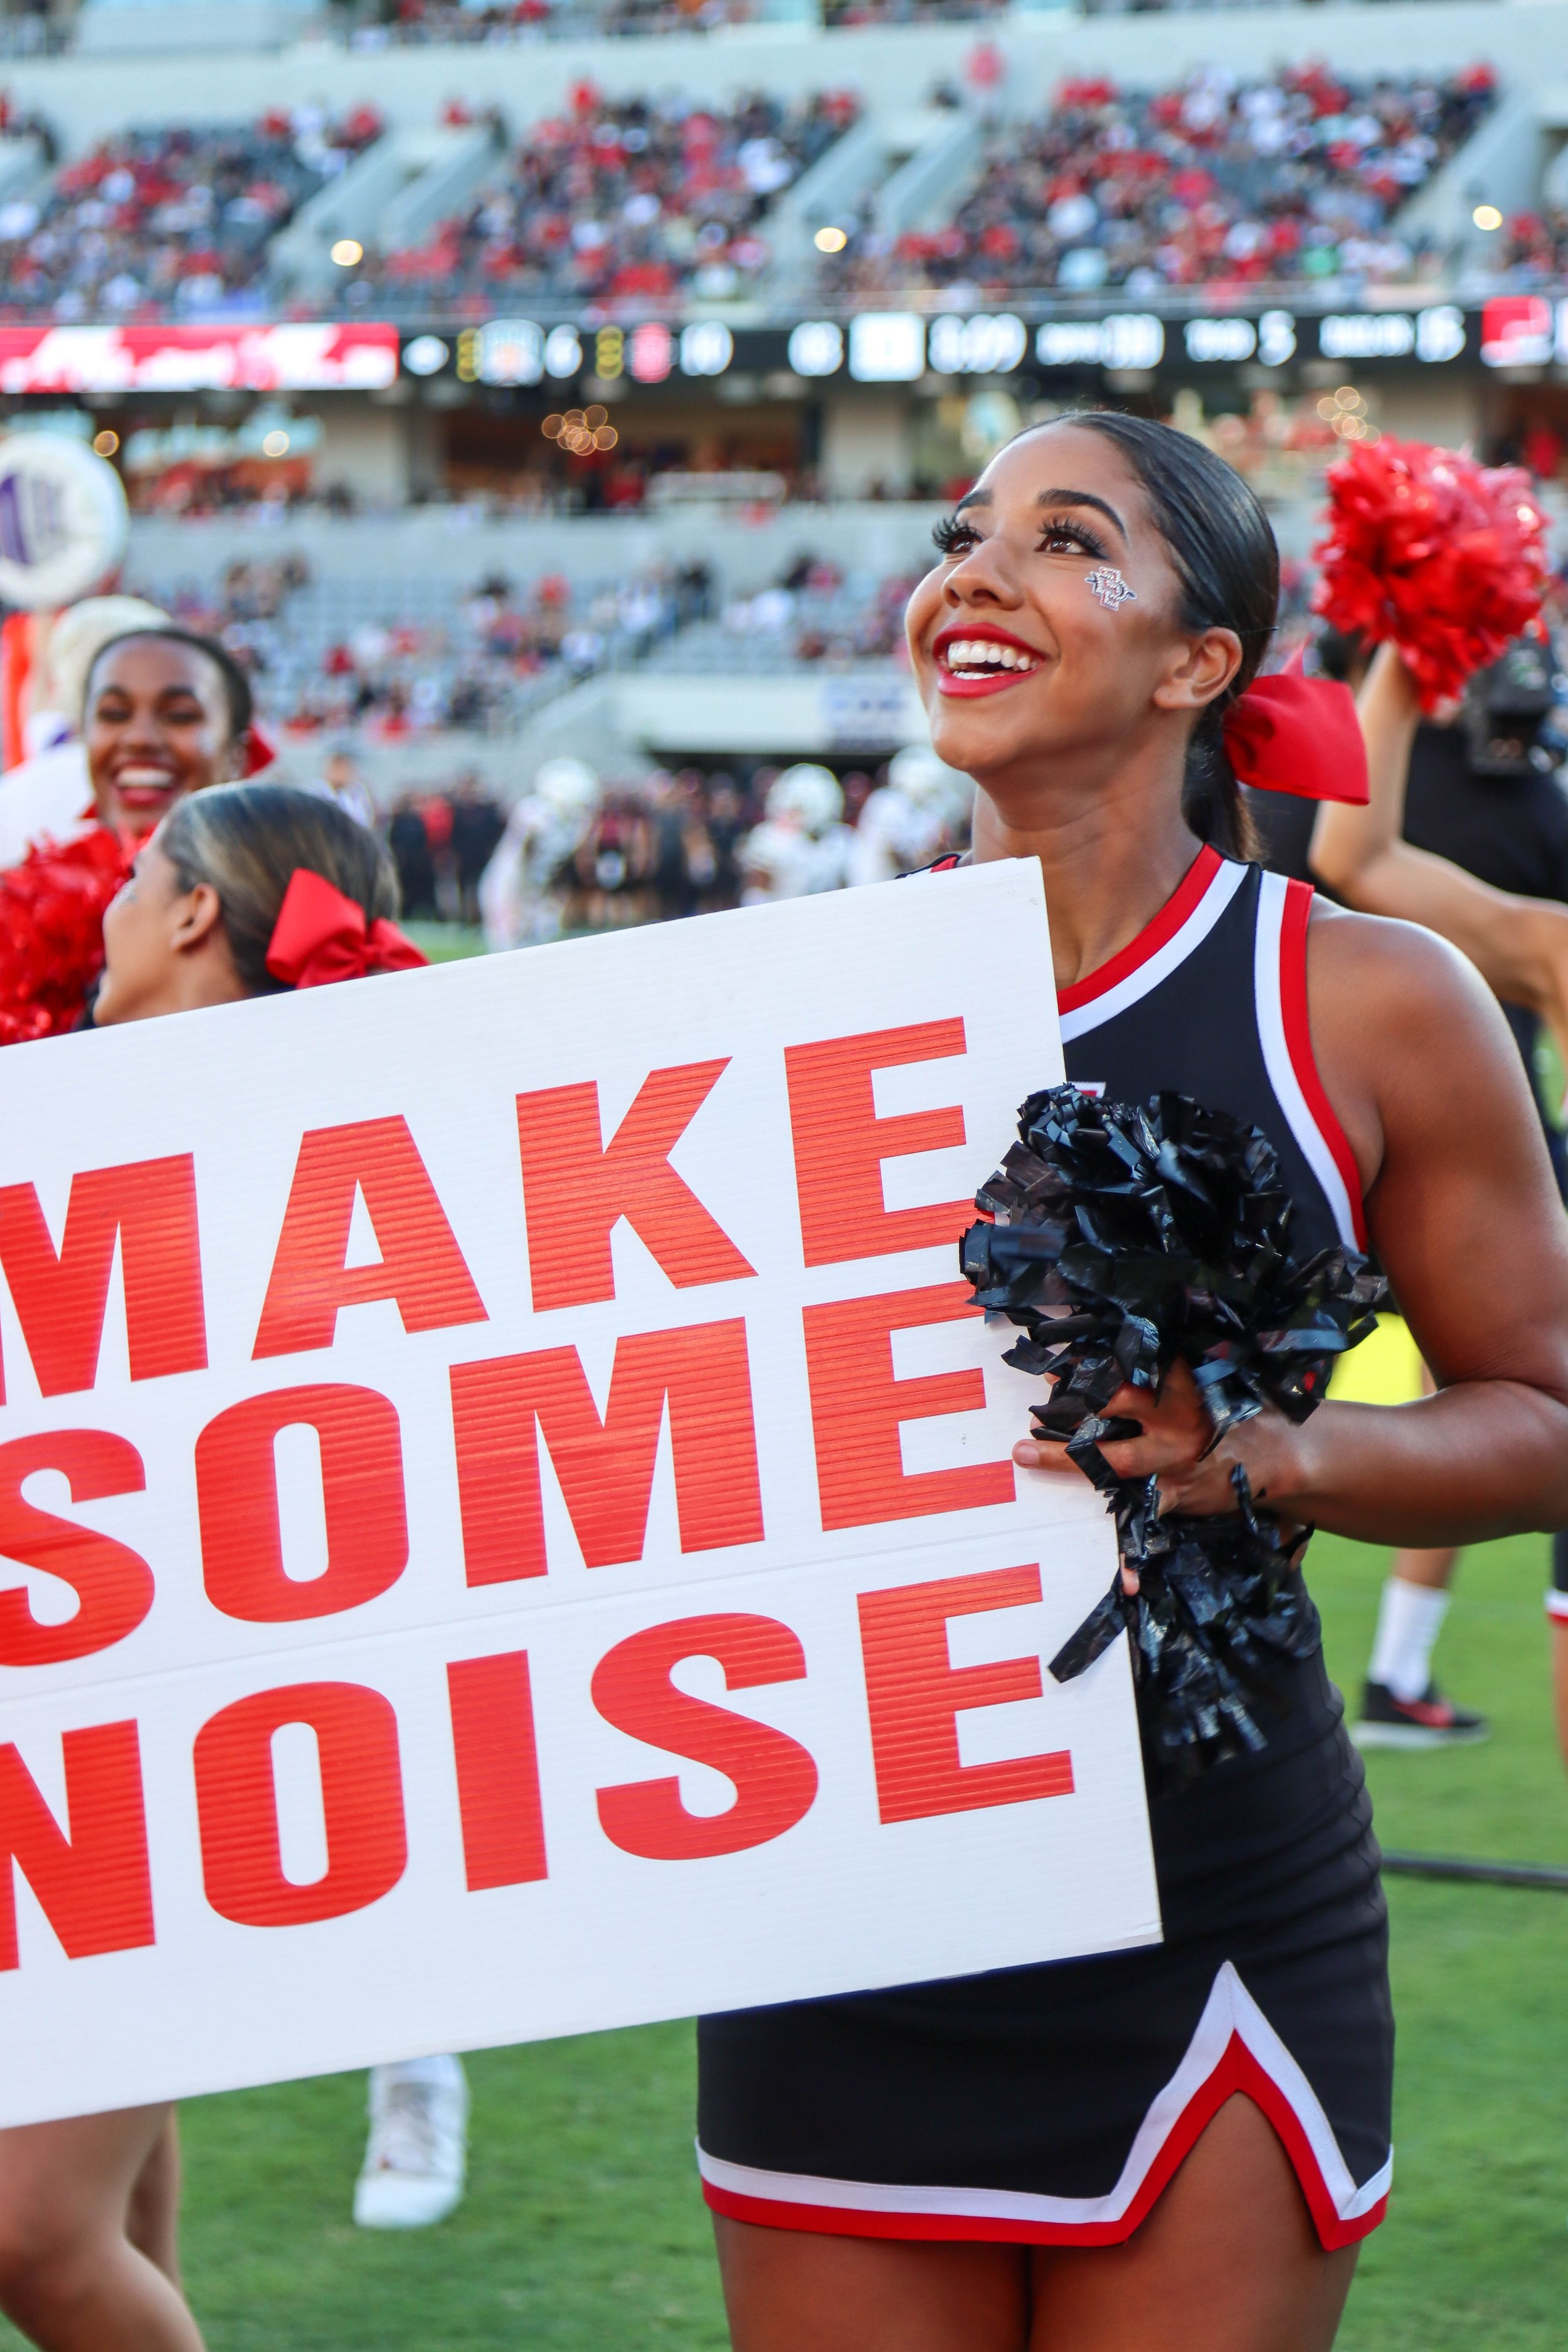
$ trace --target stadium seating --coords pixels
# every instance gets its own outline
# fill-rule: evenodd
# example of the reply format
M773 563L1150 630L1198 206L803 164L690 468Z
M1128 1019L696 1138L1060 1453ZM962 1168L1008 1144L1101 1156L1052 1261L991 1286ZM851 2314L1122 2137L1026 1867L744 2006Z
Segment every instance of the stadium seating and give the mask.
M568 112L534 123L500 173L480 189L462 217L444 224L424 247L369 258L358 279L378 290L436 286L445 300L468 294L495 298L542 291L580 298L669 295L685 289L708 298L723 298L755 281L771 257L760 227L773 201L857 119L857 100L829 92L791 108L773 97L748 96L723 110L669 96L612 102L584 83L575 89Z
M1495 100L1495 78L1486 66L1447 78L1409 76L1355 84L1317 65L1245 83L1222 68L1200 68L1180 86L1150 95L1125 95L1107 79L1065 82L1047 115L998 134L980 182L946 227L889 238L877 235L869 205L840 254L821 265L825 289L860 296L910 287L1053 288L1083 294L1115 286L1146 297L1167 286L1352 278L1373 284L1409 278L1421 251L1397 233L1398 210L1468 138Z
M189 625L219 634L252 674L258 707L272 725L306 732L365 727L390 739L447 727L505 734L553 694L605 667L637 662L701 607L701 588L676 572L660 569L603 583L546 572L525 583L491 576L458 598L446 582L415 577L316 580L297 558L231 564L214 592L180 582L141 583L141 587Z
M1510 217L1491 266L1500 281L1531 289L1557 284L1568 272L1568 212L1551 205L1539 212L1522 213Z
M590 0L590 5L552 5L552 0L496 0L496 5L477 7L463 5L463 0L403 0L395 18L360 24L350 35L351 45L363 50L396 46L498 44L537 39L542 36L650 35L670 30L707 31L720 25L750 22L759 12L755 0Z
M879 578L872 572L846 572L832 562L803 555L774 584L729 601L717 619L696 623L648 648L647 664L657 672L774 676L805 667L841 667L885 659L903 652L903 613L916 579L910 573Z
M334 119L319 107L302 106L289 113L269 112L247 129L194 126L130 130L107 139L59 172L44 199L19 198L0 205L0 317L129 318L217 311L264 294L268 242L306 200L381 134L381 119L366 105Z

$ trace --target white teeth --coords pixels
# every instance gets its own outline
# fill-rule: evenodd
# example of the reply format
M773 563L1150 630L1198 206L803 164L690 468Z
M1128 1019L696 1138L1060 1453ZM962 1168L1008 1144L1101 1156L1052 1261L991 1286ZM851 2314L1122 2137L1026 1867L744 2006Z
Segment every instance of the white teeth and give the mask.
M1037 666L1036 657L1025 650L987 639L953 641L945 651L950 669L970 671L1001 668L1026 672Z

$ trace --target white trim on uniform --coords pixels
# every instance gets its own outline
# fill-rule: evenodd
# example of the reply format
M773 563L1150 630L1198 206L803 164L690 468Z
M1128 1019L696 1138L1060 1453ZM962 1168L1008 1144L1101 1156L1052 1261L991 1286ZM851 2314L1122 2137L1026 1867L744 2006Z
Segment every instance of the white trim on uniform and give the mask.
M1145 2114L1115 2187L1103 2197L1079 2199L990 2189L869 2183L769 2171L719 2158L697 2147L700 2177L716 2189L737 2198L851 2213L961 2218L1066 2229L1101 2229L1121 2222L1133 2208L1167 2141L1237 2038L1290 2109L1301 2130L1328 2199L1342 2223L1352 2223L1371 2212L1386 2197L1392 2175L1393 2155L1372 2179L1358 2188L1343 2158L1327 2116L1306 2077L1244 1985L1232 1962L1221 1965L1191 2042L1175 2074Z
M1169 940L1126 976L1089 1002L1060 1015L1060 1034L1064 1044L1069 1043L1131 1006L1163 982L1207 937L1247 877L1247 866L1233 861L1221 861L1197 905Z
M1259 1038L1269 1082L1298 1144L1330 1205L1342 1243L1351 1251L1361 1247L1351 1200L1340 1167L1307 1103L1287 1042L1282 1006L1281 931L1287 899L1288 877L1266 870L1260 877L1255 941L1255 1001Z

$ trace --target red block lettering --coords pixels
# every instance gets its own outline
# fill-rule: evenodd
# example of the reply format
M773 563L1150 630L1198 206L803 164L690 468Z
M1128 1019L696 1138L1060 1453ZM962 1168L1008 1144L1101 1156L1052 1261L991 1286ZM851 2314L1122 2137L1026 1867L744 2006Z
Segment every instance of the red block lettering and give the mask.
M122 1640L145 1620L154 1596L154 1579L146 1562L125 1545L26 1503L20 1491L24 1481L38 1470L57 1470L66 1475L73 1504L145 1491L145 1473L140 1454L125 1438L104 1431L65 1431L33 1435L0 1445L0 1556L60 1578L76 1591L80 1606L65 1623L41 1624L32 1614L25 1589L0 1590L0 1664L16 1667L53 1664L101 1651Z
M16 1969L18 1958L13 1864L26 1877L67 1955L73 1958L153 1945L155 1939L137 1724L124 1721L64 1732L62 1745L69 1835L59 1828L14 1745L0 1746L0 1969Z
M344 1683L308 1683L258 1693L223 1709L202 1727L195 1743L194 1762L205 1893L213 1910L238 1925L288 1927L343 1916L374 1904L397 1885L406 1864L406 1843L395 1714L386 1697L370 1688ZM271 1750L273 1734L285 1724L308 1723L317 1735L328 1856L328 1870L314 1883L296 1885L283 1875Z
M451 1663L447 1671L468 1888L474 1891L542 1880L548 1875L527 1653L518 1652Z
M682 1553L762 1541L763 1529L744 1320L624 1337L617 1340L607 1410L602 1423L575 1349L563 1348L453 1367L450 1377L468 1582L476 1586L542 1574L547 1568L536 1427L543 1435L586 1565L597 1568L641 1559L664 1405L667 1397Z
M61 1247L57 1256L33 1184L0 1186L0 1258L42 1395L56 1396L91 1388L95 1384L117 1234L121 1245L131 1379L140 1381L206 1368L207 1357L193 1159L181 1155L73 1175Z
M963 1144L966 1139L963 1109L959 1105L879 1118L875 1110L871 1076L879 1069L959 1055L966 1050L963 1019L953 1018L787 1048L785 1059L805 1261L807 1265L834 1264L955 1241L974 1217L973 1201L889 1211L884 1207L881 1165L888 1159Z
M723 1059L651 1072L607 1146L603 1143L596 1084L591 1081L519 1096L517 1109L532 1300L536 1312L611 1299L615 1295L610 1235L618 1219L625 1216L676 1287L687 1287L751 1276L753 1269L668 1160L669 1155L729 1063Z
M685 1694L670 1682L671 1668L689 1656L711 1656L720 1663L730 1691L805 1678L805 1662L798 1637L782 1622L751 1614L712 1614L655 1626L619 1643L602 1659L592 1679L592 1695L598 1712L617 1729L676 1755L716 1768L736 1785L735 1803L719 1816L695 1816L684 1809L677 1776L613 1786L596 1792L600 1822L609 1840L624 1851L653 1861L696 1858L743 1851L779 1837L801 1820L813 1803L818 1784L815 1760L799 1743L771 1727Z
M303 1136L253 1352L256 1359L331 1347L340 1309L370 1301L395 1299L406 1332L445 1328L486 1320L488 1315L405 1118L399 1116L308 1132ZM362 1192L383 1262L352 1269L345 1265L356 1191Z
M1043 1687L1038 1659L1029 1656L955 1670L949 1662L947 1625L951 1618L1037 1601L1041 1597L1040 1570L1033 1564L861 1594L858 1606L880 1820L887 1823L1073 1793L1071 1754L1062 1751L968 1767L961 1764L955 1717L958 1711L1039 1697Z
M407 1565L408 1541L399 1426L395 1406L378 1392L346 1384L296 1387L247 1400L216 1416L196 1440L195 1459L205 1590L214 1606L234 1618L255 1622L300 1621L353 1609L388 1591ZM319 1579L295 1581L284 1573L274 1443L281 1429L304 1424L318 1431L329 1563Z
M822 1524L829 1530L1012 1501L1016 1489L1010 1460L907 1475L903 1471L899 1431L904 1422L983 1408L984 1402L984 1376L977 1367L900 1381L893 1378L892 1331L966 1319L974 1312L967 1285L950 1285L805 1307L804 1321Z

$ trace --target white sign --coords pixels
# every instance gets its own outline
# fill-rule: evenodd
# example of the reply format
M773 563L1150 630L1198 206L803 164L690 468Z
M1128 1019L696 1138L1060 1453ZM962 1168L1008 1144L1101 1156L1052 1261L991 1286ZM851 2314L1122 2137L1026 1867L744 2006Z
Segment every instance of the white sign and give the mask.
M30 610L63 606L87 594L120 564L128 535L128 509L123 487L112 466L80 443L54 432L21 432L0 439L0 600Z
M952 1243L1028 1089L1061 1077L1038 867L1019 862L75 1035L0 1055L0 2123L11 2124L409 2055L1018 1964L1155 1939L1158 1914L1125 1645L1065 1687L1042 1670L1113 1574L1111 1528L1087 1483L1013 1470L1008 1454L1039 1384L1010 1370L955 1274Z

